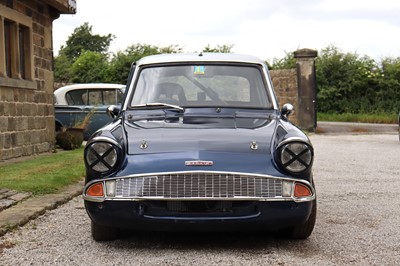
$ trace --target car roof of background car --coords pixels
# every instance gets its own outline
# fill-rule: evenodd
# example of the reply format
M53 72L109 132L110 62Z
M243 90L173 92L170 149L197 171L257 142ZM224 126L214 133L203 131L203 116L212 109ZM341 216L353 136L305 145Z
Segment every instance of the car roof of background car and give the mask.
M83 89L91 90L106 89L118 88L124 90L126 86L126 85L121 84L103 83L83 83L81 84L77 84L69 85L61 87L54 91L54 94L57 100L57 104L62 105L67 105L67 103L64 96L67 92L74 90Z
M183 54L185 53L179 54L165 54L153 55L144 57L137 62L136 66L151 64L167 63L180 62L184 63L185 62L228 62L249 63L265 65L265 62L259 58L254 56L237 54L229 53L201 53Z

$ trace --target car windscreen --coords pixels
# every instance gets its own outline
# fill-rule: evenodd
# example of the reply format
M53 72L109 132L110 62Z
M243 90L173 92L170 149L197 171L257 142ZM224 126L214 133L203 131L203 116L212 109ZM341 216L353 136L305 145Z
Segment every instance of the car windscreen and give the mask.
M160 103L171 104L186 107L224 107L253 108L272 109L272 102L264 81L262 71L259 67L247 65L196 64L196 65L157 66L144 68L140 71L139 75L130 104L131 107L149 104L150 103Z

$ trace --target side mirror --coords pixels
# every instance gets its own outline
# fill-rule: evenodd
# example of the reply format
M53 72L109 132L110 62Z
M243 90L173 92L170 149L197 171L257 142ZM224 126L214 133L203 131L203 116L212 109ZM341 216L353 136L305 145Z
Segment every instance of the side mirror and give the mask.
M106 112L110 117L115 118L119 115L120 111L120 107L119 107L115 105L111 105L108 107L107 108Z
M294 108L292 104L286 103L288 104L284 104L282 108L281 113L283 117L283 118L288 119L289 116L294 112Z

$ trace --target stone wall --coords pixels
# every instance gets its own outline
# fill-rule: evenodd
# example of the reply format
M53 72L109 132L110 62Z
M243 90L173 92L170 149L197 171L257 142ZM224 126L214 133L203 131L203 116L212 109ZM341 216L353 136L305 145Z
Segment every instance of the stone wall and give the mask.
M294 56L296 59L296 69L282 70L271 70L270 74L281 109L284 104L289 103L294 106L294 115L289 116L289 120L301 129L313 132L317 126L316 115L316 82L315 59L317 56L317 51L310 49L300 49L294 52Z
M18 22L19 20L28 21L28 25L30 34L30 42L31 51L29 51L32 61L32 76L24 79L20 77L7 77L6 73L0 76L0 160L5 160L22 156L27 156L53 150L55 137L53 132L55 132L53 94L53 79L52 62L53 58L52 49L52 22L60 14L55 14L55 9L44 3L44 1L37 1L33 0L29 1L12 1L12 5L7 4L6 1L0 0L0 18L2 15L6 19Z
M295 110L295 113L289 117L290 121L297 125L298 121L296 114L296 110L298 110L298 93L297 78L297 74L296 69L289 69L287 70L270 70L270 74L277 98L281 109L284 104L289 103L293 105Z

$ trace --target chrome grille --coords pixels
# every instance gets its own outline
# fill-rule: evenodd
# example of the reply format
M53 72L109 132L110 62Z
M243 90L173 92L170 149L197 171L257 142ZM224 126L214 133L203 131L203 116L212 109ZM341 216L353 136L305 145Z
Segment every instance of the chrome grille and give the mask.
M116 180L116 198L148 198L171 199L226 199L241 198L245 199L252 198L271 198L282 197L282 180L274 178L259 176L237 174L196 172L192 173L162 174L149 176L129 177Z

